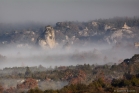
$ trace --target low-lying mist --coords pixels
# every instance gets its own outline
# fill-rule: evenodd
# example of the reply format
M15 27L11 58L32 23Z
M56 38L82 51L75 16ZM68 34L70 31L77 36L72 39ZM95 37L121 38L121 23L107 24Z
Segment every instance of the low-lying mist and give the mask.
M30 48L24 47L18 48L11 45L12 46L5 47L0 49L0 53L2 57L0 57L0 67L1 69L7 67L16 67L37 66L41 65L48 68L49 67L61 66L65 66L81 64L95 64L99 65L111 63L119 63L123 60L127 58L131 58L133 55L138 53L138 49L135 49L133 45L132 47L126 45L122 46L111 45L101 44L99 45L95 44L91 44L88 46L74 46L67 49L64 49L60 47L57 47L53 49L44 49L46 50L36 47L28 47ZM2 58L3 57L5 58Z
M67 81L40 81L38 82L38 86L41 90L54 89L60 89L64 86L69 84L68 83ZM16 88L18 84L20 84L24 82L26 80L24 79L1 79L0 82L1 86L2 84L4 88L16 87L14 88Z

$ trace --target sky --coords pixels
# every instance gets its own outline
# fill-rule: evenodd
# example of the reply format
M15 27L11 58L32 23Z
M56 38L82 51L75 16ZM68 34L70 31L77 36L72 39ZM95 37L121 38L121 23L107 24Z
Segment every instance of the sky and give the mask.
M32 22L41 22L45 23L52 22L52 23L64 21L87 21L96 19L105 18L122 17L130 17L139 16L139 0L0 0L0 23L13 23Z

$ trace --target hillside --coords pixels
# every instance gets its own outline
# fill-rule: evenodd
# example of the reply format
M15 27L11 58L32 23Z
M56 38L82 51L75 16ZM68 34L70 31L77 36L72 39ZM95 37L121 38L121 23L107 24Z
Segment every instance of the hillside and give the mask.
M120 18L116 17L118 18L106 19L102 19L94 20L86 22L62 22L57 22L57 23L53 25L54 31L55 29L56 40L57 44L63 45L67 42L69 42L70 45L74 44L75 45L80 45L87 44L84 42L92 43L96 43L101 44L99 43L113 44L119 42L130 42L128 43L138 42L139 40L139 36L138 38L139 32L138 33L139 27L139 19L138 17L130 18ZM38 23L19 24L15 25L11 24L2 24L1 22L0 27L0 45L2 46L8 44L16 44L16 47L28 47L31 45L35 45L37 41L37 38L42 35L42 33L46 30L43 28L47 25Z
M4 24L0 23L0 86L0 93L25 93L35 93L37 90L37 93L113 93L117 93L119 89L122 91L122 88L127 91L129 90L134 93L136 90L138 93L139 81L139 36L139 17L129 18L121 18L117 17L110 19L102 19L94 20L86 22L80 22L76 21L72 22L68 21L62 22L58 22L50 26L49 24L32 23L24 24Z
M36 67L26 67L6 68L0 71L1 72L0 77L0 84L6 89L14 86L16 90L16 85L17 83L18 85L17 87L21 87L23 89L29 89L32 87L26 87L29 85L23 85L28 83L29 82L31 81L27 78L33 78L31 79L33 83L30 84L35 84L37 85L32 85L33 87L38 85L38 89L39 88L43 90L50 89L59 89L66 85L86 84L83 86L85 86L91 83L92 82L96 82L100 78L102 78L104 83L109 84L115 84L113 80L118 80L125 79L125 76L127 79L131 79L128 77L131 76L138 75L139 69L139 54L135 54L132 58L128 59L126 59L122 62L120 64L108 65L109 64L103 65L97 65L91 64L93 65L88 64L73 66L64 66L52 68L46 68L42 66ZM44 87L47 84L50 86ZM6 74L10 72L12 74ZM10 81L11 79L12 81L12 82ZM26 81L24 80L28 80L28 81ZM23 83L24 82L25 82L27 83ZM120 84L119 86L121 86ZM17 88L19 89L21 88ZM35 80L32 80L33 79ZM38 82L35 82L36 81Z

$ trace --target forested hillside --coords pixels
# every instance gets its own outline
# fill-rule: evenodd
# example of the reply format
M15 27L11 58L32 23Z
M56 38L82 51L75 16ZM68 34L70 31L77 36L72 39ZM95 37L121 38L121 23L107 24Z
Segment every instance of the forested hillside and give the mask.
M127 59L125 59L122 63L110 65L107 64L103 65L86 64L82 65L72 66L63 66L52 68L46 68L42 66L36 67L23 67L5 68L1 70L0 79L0 85L2 86L1 90L5 91L4 93L8 93L6 91L13 91L13 93L16 91L21 91L30 89L32 89L27 92L29 93L35 93L37 92L32 92L35 91L41 91L37 93L68 93L68 92L73 93L82 93L86 92L87 93L93 93L97 92L106 93L113 93L114 90L118 92L118 87L120 88L122 87L128 90L138 91L139 81L138 73L139 71L139 55L137 54L132 57L133 58ZM37 87L40 89L33 89ZM10 72L12 74L6 74ZM42 89L45 92L41 92ZM54 90L49 90L52 89ZM49 92L52 91L54 92Z

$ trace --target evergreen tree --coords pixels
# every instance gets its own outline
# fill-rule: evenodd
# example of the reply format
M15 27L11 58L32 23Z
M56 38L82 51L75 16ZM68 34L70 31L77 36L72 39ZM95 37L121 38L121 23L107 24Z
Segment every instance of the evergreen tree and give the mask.
M32 73L29 68L30 67L26 67L25 78L27 78L32 77Z

